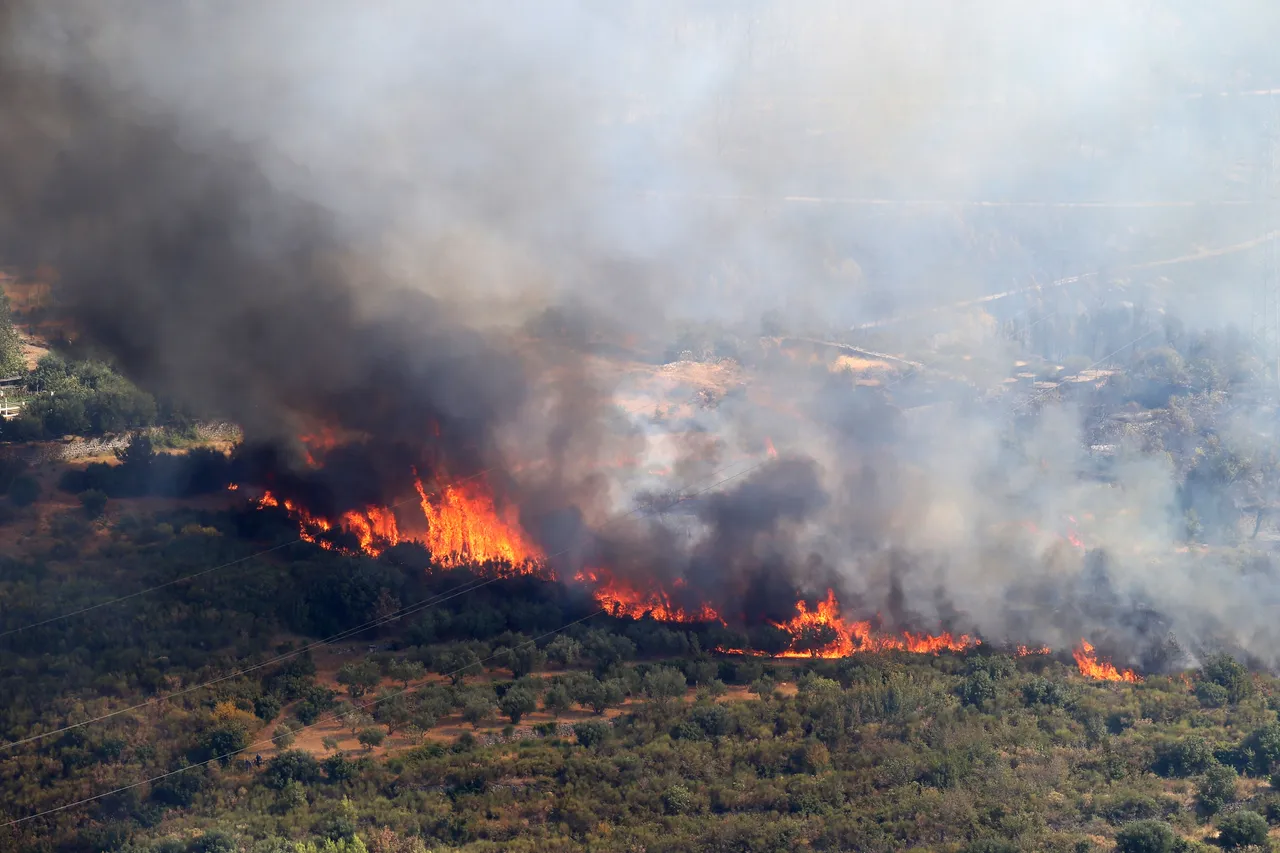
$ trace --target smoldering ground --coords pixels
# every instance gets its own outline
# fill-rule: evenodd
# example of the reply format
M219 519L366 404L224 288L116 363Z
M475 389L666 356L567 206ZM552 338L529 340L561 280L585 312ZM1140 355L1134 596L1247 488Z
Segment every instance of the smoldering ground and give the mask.
M1220 18L1173 3L1123 15L1104 5L1048 13L1001 1L976 8L933 0L872 10L843 4L541 4L537 14L511 3L185 2L8 1L0 40L0 255L8 265L52 267L77 331L140 383L242 421L253 440L278 445L320 423L367 437L329 470L335 501L399 498L408 464L438 464L461 476L493 468L549 552L609 560L618 570L681 579L701 595L732 595L743 612L775 585L814 595L830 582L856 607L911 627L948 627L1065 646L1086 632L1138 651L1173 630L1207 643L1212 636L1265 654L1273 629L1256 603L1271 583L1169 555L1175 540L1172 476L1157 458L1127 457L1110 484L1088 480L1077 411L1054 409L1024 429L1006 405L965 402L944 418L904 421L880 393L833 384L826 371L754 359L757 398L728 400L675 426L616 408L617 375L585 350L631 337L665 344L682 321L716 321L751 339L768 310L790 328L818 331L928 304L948 304L1026 279L1146 259L1254 229L1248 208L1163 205L1184 198L1248 199L1223 176L1217 155L1249 148L1251 125L1188 112L1182 90L1254 85L1272 66L1260 35L1274 12L1241 5ZM645 473L658 455L689 490L711 482L734 454L757 453L768 435L782 456L676 512L604 524L670 482ZM1014 198L1030 202L1152 199L1139 215L1113 208L972 209L947 202ZM1107 552L1104 608L1081 550L1063 543L1067 518L1093 515L1088 546ZM1016 354L993 335L965 339L974 358L1007 366ZM908 207L779 202L794 196L931 201ZM1243 300L1230 287L1206 301L1184 288L1223 319ZM1155 628L1125 616L1146 607L1162 614Z

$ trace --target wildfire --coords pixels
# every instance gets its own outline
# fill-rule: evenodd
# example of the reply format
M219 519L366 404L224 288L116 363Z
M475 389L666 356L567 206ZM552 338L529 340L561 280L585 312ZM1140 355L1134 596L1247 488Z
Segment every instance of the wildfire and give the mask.
M317 433L306 434L299 437L299 441L304 445L307 463L310 467L315 468L320 466L320 462L316 459L317 454L321 455L337 446L338 442L338 437L332 428L326 426L321 428Z
M416 541L428 548L437 562L447 567L475 564L495 564L512 567L509 573L520 574L538 571L550 579L552 574L540 565L541 553L527 539L519 527L513 507L499 513L492 497L481 483L447 486L439 496L429 494L420 480L415 479L425 530L411 533L402 528L393 508L372 506L346 512L335 522L312 514L291 500L281 500L269 491L258 501L260 507L281 507L299 524L299 538L331 550L337 546L323 535L335 530L344 531L355 538L360 552L374 556L401 542Z
M446 486L436 499L428 495L419 478L414 482L420 498L420 505L429 525L424 544L442 565L453 567L474 563L495 562L509 564L520 574L533 571L533 564L541 560L542 555L536 546L528 542L520 527L515 508L510 506L500 514L491 497L482 487L472 483Z
M771 458L777 458L778 453L770 437L766 437L765 442L767 455Z
M1046 646L1031 647L1024 645L1019 645L1016 649L1016 657L1024 657L1036 655L1047 655L1051 654L1051 649Z
M391 510L377 507L369 507L362 513L354 511L345 513L342 518L342 527L357 537L361 550L373 556L377 556L387 547L397 545L401 540L396 519Z
M299 538L304 541L318 545L323 548L330 550L334 550L334 545L326 539L319 538L320 534L328 532L332 529L332 524L325 519L312 515L289 500L280 501L268 490L259 501L260 507L282 507L299 523Z
M1110 662L1098 660L1093 645L1086 640L1081 639L1080 646L1073 650L1073 656L1082 675L1092 679L1108 681L1120 681L1130 683L1138 683L1142 681L1141 677L1131 670L1119 670Z
M575 581L595 584L593 595L598 603L613 615L638 619L648 615L657 621L684 623L724 622L714 609L705 603L693 610L686 609L674 603L664 590L656 589L640 591L599 571L586 571L575 574ZM676 586L682 585L678 580Z
M781 653L778 657L804 657L841 658L860 652L899 650L911 652L936 654L944 650L961 651L977 645L978 641L967 635L954 636L949 631L937 636L922 633L880 634L874 631L870 621L847 622L840 614L840 607L833 590L828 589L825 599L818 602L812 611L803 600L796 602L797 615L784 623L773 623L793 636L793 647ZM805 648L812 641L820 644ZM801 648L795 647L798 640Z

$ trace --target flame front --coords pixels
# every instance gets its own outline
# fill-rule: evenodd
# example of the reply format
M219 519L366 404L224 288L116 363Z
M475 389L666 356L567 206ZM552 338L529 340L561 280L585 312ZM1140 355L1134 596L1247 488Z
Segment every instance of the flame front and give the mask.
M495 564L511 568L498 570L502 574L521 574L537 572L553 580L553 574L541 565L542 554L522 533L512 506L500 513L482 484L447 486L438 497L428 494L420 479L414 479L426 531L410 533L403 529L392 508L372 506L346 512L335 523L315 515L288 499L282 501L268 491L258 502L261 507L282 507L298 524L300 538L331 550L337 549L334 542L322 536L338 528L354 537L360 551L374 557L400 542L415 541L428 548L437 562L449 568L473 564Z
M1098 660L1093 645L1086 640L1081 639L1080 646L1073 650L1073 656L1082 675L1097 680L1137 683L1142 681L1141 677L1131 670L1119 670L1110 662Z
M499 514L491 496L480 487L471 484L446 486L436 499L429 496L420 480L415 480L421 507L429 526L424 543L436 560L447 567L496 562L510 565L519 574L530 573L542 558L540 550L528 541L521 530L515 508L510 506Z
M1041 646L1031 647L1024 645L1019 645L1016 649L1016 656L1023 657L1038 655L1047 655L1051 654L1051 649L1046 646Z
M967 635L954 636L949 631L936 636L922 633L880 634L874 631L870 621L846 621L840 614L840 607L833 590L828 589L826 597L811 610L803 600L796 602L797 615L784 623L772 623L777 627L791 634L793 638L792 648L781 653L778 657L802 657L841 658L860 652L900 650L909 652L937 654L943 650L962 651L979 644L977 640ZM817 645L804 648L811 641L827 640Z
M703 603L696 609L687 609L675 604L665 590L654 588L641 592L625 582L619 581L601 571L585 571L575 574L575 581L594 584L593 595L597 602L612 615L638 619L647 615L658 621L684 623L725 622L710 605Z

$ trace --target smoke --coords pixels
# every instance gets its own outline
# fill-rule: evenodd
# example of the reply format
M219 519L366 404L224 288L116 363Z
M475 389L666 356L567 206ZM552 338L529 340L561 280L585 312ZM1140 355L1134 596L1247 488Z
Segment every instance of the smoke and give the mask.
M296 472L297 486L352 505L404 498L414 467L463 477L491 468L549 554L674 581L751 619L776 613L778 590L814 595L835 584L845 601L908 627L947 627L1064 646L1083 633L1141 651L1174 632L1267 653L1275 632L1258 602L1274 597L1270 582L1177 553L1176 475L1163 455L1125 449L1105 480L1090 476L1084 411L974 394L1007 378L1022 352L994 331L1013 299L879 327L871 344L911 359L931 350L929 387L905 380L889 393L756 345L773 326L812 336L1100 269L1157 291L1155 301L1194 326L1242 319L1249 295L1218 277L1251 271L1247 252L1220 262L1147 265L1259 237L1257 117L1268 98L1188 98L1188 94L1268 88L1276 61L1264 37L1278 12L1251 4L1077 4L1055 11L1013 2L805 3L549 3L292 0L271 2L8 0L0 11L0 256L7 265L52 267L77 331L143 385L241 420L275 477L289 469L270 450L321 424L360 437L315 474ZM610 521L679 481L695 488L746 468L730 462L761 451L768 436L781 456L670 512ZM710 330L743 367L707 364L670 374L654 369L652 352L681 344L690 329ZM1097 296L1100 277L1041 297L1047 324ZM710 405L670 405L673 393L712 388ZM1097 357L1128 341L1099 339Z

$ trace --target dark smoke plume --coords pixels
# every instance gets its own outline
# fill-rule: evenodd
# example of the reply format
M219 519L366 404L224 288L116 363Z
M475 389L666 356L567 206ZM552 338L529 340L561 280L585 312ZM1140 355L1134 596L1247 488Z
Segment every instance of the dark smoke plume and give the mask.
M975 630L990 638L1068 646L1085 634L1132 652L1165 648L1172 630L1192 653L1210 636L1273 659L1275 582L1179 554L1173 471L1161 455L1124 450L1102 483L1089 469L1081 412L1057 405L1020 407L972 391L1001 385L1019 356L980 297L1109 267L1143 280L1167 310L1215 322L1239 318L1248 295L1221 282L1248 269L1233 248L1209 290L1185 255L1258 237L1247 183L1219 167L1252 145L1248 123L1233 124L1179 93L1267 85L1238 72L1273 73L1271 10L1238 3L1222 14L1171 2L1121 14L1101 1L1046 11L1020 2L790 3L542 2L536 14L508 2L9 0L0 5L0 264L51 268L76 333L142 385L244 423L257 471L325 513L412 496L411 470L460 477L487 471L565 576L594 561L628 576L666 579L746 620L781 619L789 598L837 588L848 607L897 627ZM783 331L806 337L856 325L872 329L899 376L928 371L933 384L883 379L874 388L775 348ZM1084 284L1025 297L1053 325L1110 292ZM701 349L706 328L737 368L696 355L699 364L664 374L652 353ZM297 463L296 437L327 427L341 438L317 473ZM722 490L619 521L619 516L672 491L693 491L739 472ZM658 413L662 389L688 381L702 396ZM1068 545L1070 517L1093 517L1088 546ZM753 469L769 438L780 456ZM944 353L925 368L911 354ZM1136 314L1123 297L1112 313Z

